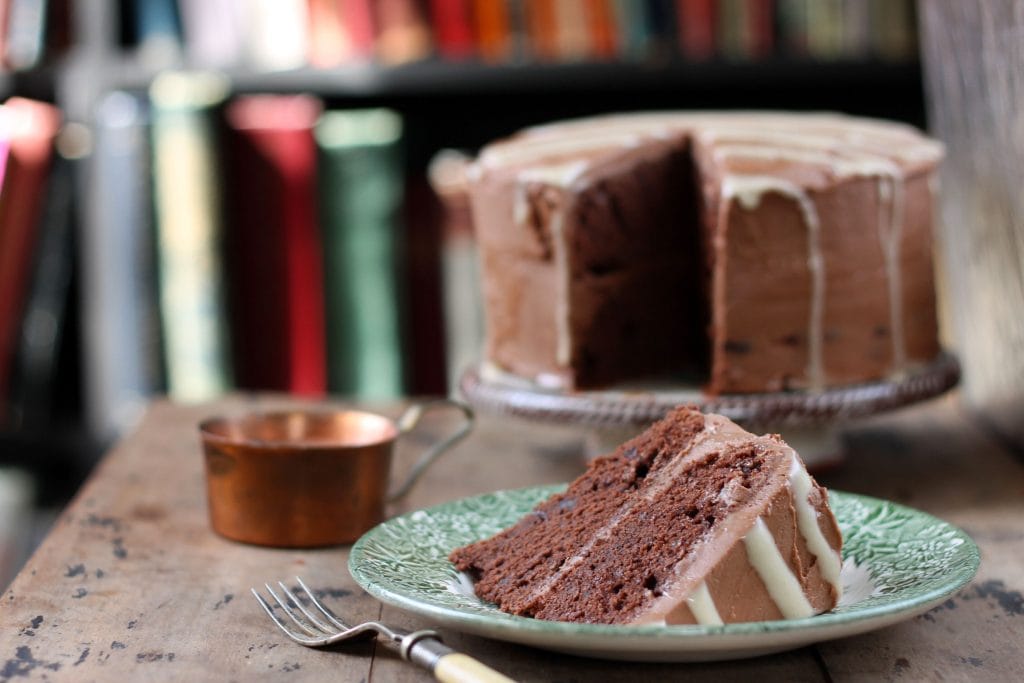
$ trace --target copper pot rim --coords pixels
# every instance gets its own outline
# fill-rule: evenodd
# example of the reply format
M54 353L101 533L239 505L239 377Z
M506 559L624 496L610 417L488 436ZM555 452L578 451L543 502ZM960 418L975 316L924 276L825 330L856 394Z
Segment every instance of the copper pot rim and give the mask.
M198 428L203 441L221 446L230 446L248 449L254 452L279 452L283 450L300 450L306 452L335 451L340 449L351 450L378 446L396 440L401 431L393 419L377 413L358 409L340 408L336 409L302 409L259 411L252 411L235 415L219 415L206 418L199 423ZM217 429L235 424L240 428L245 422L257 420L283 422L290 419L335 420L342 415L349 415L358 419L377 423L380 427L380 435L358 439L348 438L292 438L268 439L226 433Z

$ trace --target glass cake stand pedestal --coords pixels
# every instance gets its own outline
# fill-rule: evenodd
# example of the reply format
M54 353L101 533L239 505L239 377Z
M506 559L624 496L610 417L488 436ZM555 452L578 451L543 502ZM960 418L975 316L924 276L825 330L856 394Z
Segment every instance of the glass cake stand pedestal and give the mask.
M824 390L819 392L795 391L756 394L710 395L693 386L661 384L616 387L595 391L569 391L546 388L481 363L470 366L461 375L460 390L472 407L484 413L581 428L585 434L588 456L609 452L679 404L692 404L703 411L725 415L754 433L779 433L803 458L809 467L819 469L842 459L839 431L848 421L890 411L938 396L955 386L960 376L959 364L952 354L944 352L934 360L897 378Z

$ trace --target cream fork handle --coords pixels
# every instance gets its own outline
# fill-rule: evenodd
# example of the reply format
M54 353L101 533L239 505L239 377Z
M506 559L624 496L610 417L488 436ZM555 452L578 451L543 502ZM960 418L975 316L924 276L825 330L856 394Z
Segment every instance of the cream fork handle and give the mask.
M433 671L435 678L442 683L514 683L511 679L497 672L467 655L453 652L442 657L438 660Z

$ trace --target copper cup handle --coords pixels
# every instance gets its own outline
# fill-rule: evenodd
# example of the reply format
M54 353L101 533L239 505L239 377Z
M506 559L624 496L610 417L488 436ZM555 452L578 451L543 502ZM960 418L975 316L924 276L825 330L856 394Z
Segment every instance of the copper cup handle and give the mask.
M405 496L428 467L443 453L467 435L471 430L475 419L472 409L463 403L450 399L439 399L413 404L396 421L400 436L413 430L427 412L440 408L456 408L464 415L464 421L460 427L447 437L427 448L412 467L402 483L394 490L387 495L387 503L395 502Z

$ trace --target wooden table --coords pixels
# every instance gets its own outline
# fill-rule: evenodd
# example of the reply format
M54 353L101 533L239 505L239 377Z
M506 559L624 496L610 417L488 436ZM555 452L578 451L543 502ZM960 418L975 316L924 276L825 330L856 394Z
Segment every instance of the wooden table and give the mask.
M107 456L3 597L0 609L0 681L263 680L428 681L429 675L368 642L325 653L293 645L275 630L248 593L249 587L299 574L326 596L326 602L353 619L375 619L410 628L426 627L420 619L381 605L360 590L346 572L347 547L310 551L275 550L239 545L216 536L207 524L203 472L196 426L201 417L252 408L291 405L285 398L232 397L211 405L185 407L161 401L152 406L138 430ZM981 546L983 558L979 576L959 594L928 614L873 633L758 659L702 664L631 664L576 658L442 630L447 642L514 678L526 681L709 681L757 679L761 681L1024 680L1024 462L971 424L953 396L864 423L846 433L848 455L843 465L818 477L828 486L891 499L932 512L966 529ZM569 431L483 418L473 436L431 468L402 509L415 508L494 489L568 480L580 471L582 460L579 436ZM411 459L412 446L399 449L399 466Z

